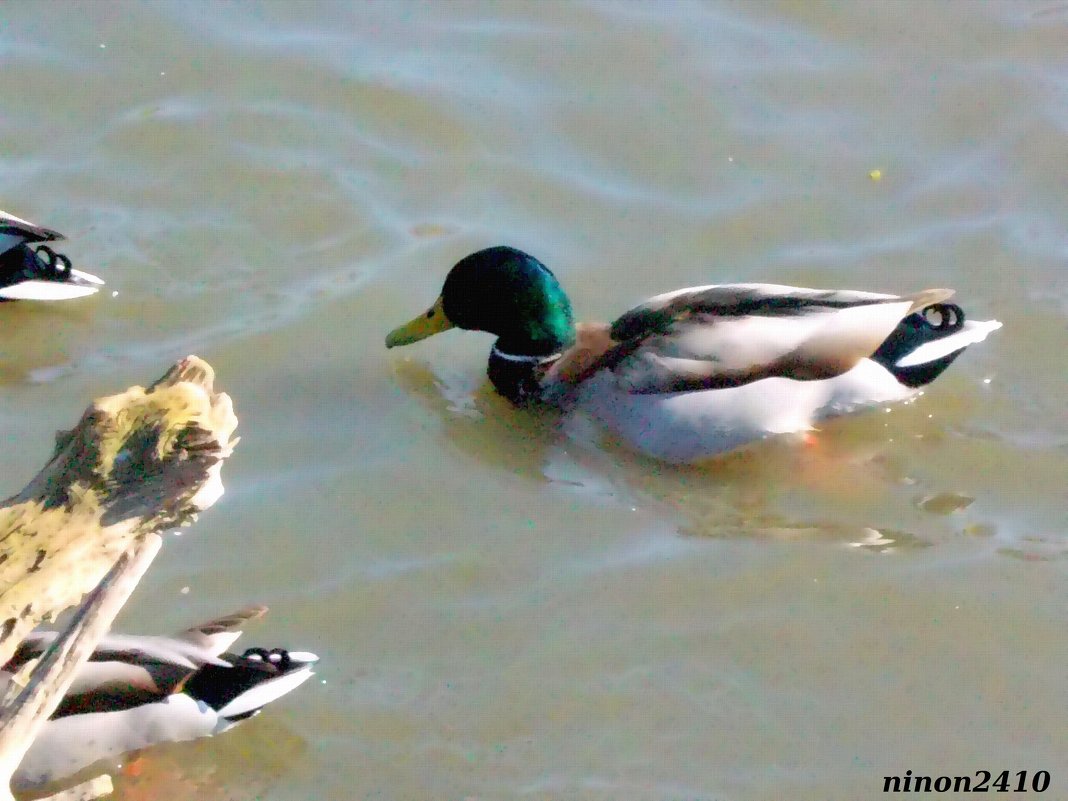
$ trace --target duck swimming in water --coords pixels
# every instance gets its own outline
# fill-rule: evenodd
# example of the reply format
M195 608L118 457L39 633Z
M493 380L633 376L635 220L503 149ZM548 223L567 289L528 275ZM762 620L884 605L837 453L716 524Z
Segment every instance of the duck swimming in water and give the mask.
M252 607L197 626L172 637L108 635L102 639L88 662L83 665L56 712L45 724L12 778L12 787L19 792L60 781L100 760L113 759L129 752L165 742L178 742L218 734L259 713L262 707L295 689L313 675L314 654L280 649L251 648L239 654L225 652L241 634L240 627L266 613L266 607ZM39 657L57 635L53 632L34 632L19 647L11 661L0 670L0 690L30 660Z
M491 332L498 337L490 352L488 374L497 392L518 405L537 401L587 411L633 449L669 462L692 462L774 434L810 430L818 420L879 404L909 399L937 377L968 347L1002 326L999 321L967 321L960 307L947 302L953 290L935 288L902 296L851 290L827 290L758 283L710 285L685 288L653 297L610 323L575 324L569 299L551 271L537 259L515 248L500 246L478 251L459 261L449 272L439 297L427 312L387 334L386 347L404 346L453 328Z
M46 244L31 248L31 244L64 239L63 235L53 230L43 228L0 210L0 300L62 300L82 297L96 293L105 283L100 278L72 267L68 257L55 251Z

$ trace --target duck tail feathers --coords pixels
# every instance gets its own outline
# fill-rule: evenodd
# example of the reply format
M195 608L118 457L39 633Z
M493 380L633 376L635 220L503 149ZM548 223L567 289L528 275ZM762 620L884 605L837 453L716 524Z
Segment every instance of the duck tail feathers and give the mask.
M0 271L4 276L0 290L0 300L25 300L52 301L79 298L97 293L106 283L94 274L73 268L69 258L45 245L41 245L34 249L24 245L10 250L10 255L5 255ZM0 249L10 244L0 236Z
M260 619L268 612L268 606L256 605L242 609L230 614L201 623L182 632L178 635L180 639L193 643L216 656L229 649L242 634L242 630L247 623Z
M941 374L967 346L984 340L989 334L1003 326L999 321L966 321L959 305L937 302L904 318L871 358L892 373L902 384L914 388L928 384Z
M922 310L930 306L943 303L955 294L955 290L947 288L934 288L924 290L908 295L902 297L913 302L909 312L914 313Z
M1002 327L1001 321L967 321L962 325L960 330L948 336L923 344L897 361L897 367L906 368L918 366L937 361L951 354L958 353L968 346L982 341L992 332Z
M70 282L60 282L49 280L34 280L30 279L5 287L0 287L0 299L9 300L24 300L47 301L67 300L90 296L97 293L101 289L99 285Z
M256 714L266 705L296 689L314 674L312 669L318 658L315 654L277 649L250 648L240 656L226 655L229 667L204 666L185 683L182 691L196 700L208 705L216 711L219 721L218 732Z
M66 237L57 231L40 226L2 210L0 210L0 236L18 236L25 242L48 241L62 240Z

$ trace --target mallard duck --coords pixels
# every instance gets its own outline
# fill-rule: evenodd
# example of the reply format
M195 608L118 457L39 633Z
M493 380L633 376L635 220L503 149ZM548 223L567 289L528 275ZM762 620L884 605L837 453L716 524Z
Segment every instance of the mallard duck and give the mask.
M104 285L104 281L93 275L73 268L68 257L55 251L47 245L38 245L35 249L29 246L34 243L47 242L63 239L63 235L53 230L43 228L0 210L0 300L62 300L82 297L96 293Z
M191 628L172 637L107 635L78 674L58 709L29 749L12 780L13 789L26 790L59 781L96 762L159 743L183 741L217 734L258 713L262 707L291 691L312 676L315 654L279 649L249 648L240 655L225 652L241 634L240 627L267 612L266 607L253 607ZM53 632L35 632L21 644L13 659L0 672L1 687L27 662L40 656L57 635Z
M757 283L712 285L684 288L653 297L609 324L574 324L570 301L552 272L537 259L517 249L501 246L478 251L459 261L449 272L440 296L425 313L387 334L386 347L404 346L454 327L495 333L487 373L496 390L515 404L543 402L587 411L633 448L663 461L688 462L729 450L768 435L809 430L817 420L869 406L908 399L937 377L967 348L1001 326L998 321L966 321L961 307L946 302L953 290L932 289L901 296L850 290L826 290Z

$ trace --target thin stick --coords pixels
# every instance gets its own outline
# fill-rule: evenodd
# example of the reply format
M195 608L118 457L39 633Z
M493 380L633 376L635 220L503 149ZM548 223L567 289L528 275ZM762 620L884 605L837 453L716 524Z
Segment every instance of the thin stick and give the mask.
M70 686L79 668L86 662L149 566L162 545L162 540L157 534L148 534L138 538L130 550L123 554L94 590L90 592L67 627L45 652L31 674L26 686L14 701L0 712L0 776L11 776L29 748L41 727L54 711ZM5 788L0 788L0 800L4 801L13 798Z

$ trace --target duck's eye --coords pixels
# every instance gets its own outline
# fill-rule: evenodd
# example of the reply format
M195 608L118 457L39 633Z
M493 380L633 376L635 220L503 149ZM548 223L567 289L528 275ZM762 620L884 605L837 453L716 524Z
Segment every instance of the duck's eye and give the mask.
M431 309L427 311L426 315L425 315L427 319L432 319L435 313L435 309L431 308Z

